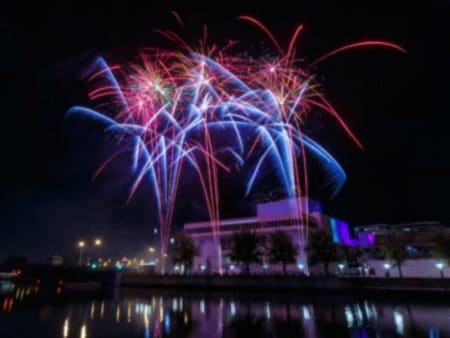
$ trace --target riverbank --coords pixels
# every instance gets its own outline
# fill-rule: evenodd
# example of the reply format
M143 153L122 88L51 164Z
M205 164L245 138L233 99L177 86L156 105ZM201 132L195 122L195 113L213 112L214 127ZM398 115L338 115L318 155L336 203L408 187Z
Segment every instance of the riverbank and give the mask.
M312 277L296 276L286 276L223 275L194 275L188 276L147 274L135 272L123 272L119 279L121 286L132 287L165 288L198 289L211 290L215 289L240 290L286 290L311 292L320 291L343 293L384 293L388 292L399 293L419 293L423 294L436 293L450 293L450 279L401 278L373 278L351 277L334 277L316 276Z

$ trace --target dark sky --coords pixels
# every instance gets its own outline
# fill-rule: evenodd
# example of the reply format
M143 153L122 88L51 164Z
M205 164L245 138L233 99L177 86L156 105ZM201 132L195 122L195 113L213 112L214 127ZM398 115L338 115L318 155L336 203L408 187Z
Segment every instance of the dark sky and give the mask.
M242 48L259 46L266 38L254 28L235 19L236 15L247 14L258 17L268 25L284 45L297 23L305 23L300 52L308 61L343 43L365 39L384 39L398 43L408 50L407 55L376 49L355 51L331 59L314 69L323 83L323 90L364 144L365 150L359 151L329 118L317 122L313 134L342 164L348 175L346 186L334 200L324 200L327 211L356 225L379 222L399 222L421 220L449 220L450 167L448 123L448 55L445 50L448 41L450 5L448 1L428 1L418 6L408 2L396 7L378 1L370 6L361 1L356 5L328 4L315 1L302 2L294 8L287 4L266 8L248 5L238 8L161 8L146 0L145 6L128 4L97 6L70 5L62 1L48 8L3 8L0 17L2 118L0 184L0 259L12 254L28 254L40 259L54 253L74 254L74 241L101 234L107 243L105 250L119 254L135 253L152 241L154 210L147 191L143 188L130 205L125 206L127 176L120 164L116 164L96 181L91 182L90 177L104 158L112 151L110 143L99 127L65 119L65 113L71 105L86 103L86 84L81 75L95 55L116 56L136 52L139 47L153 46L168 47L167 42L153 32L153 28L179 29L169 10L176 9L185 21L187 39L194 42L201 33L202 25L207 23L212 40L239 39ZM223 217L252 213L251 201L241 202L231 181L223 189ZM175 222L179 224L204 214L201 199L181 196Z

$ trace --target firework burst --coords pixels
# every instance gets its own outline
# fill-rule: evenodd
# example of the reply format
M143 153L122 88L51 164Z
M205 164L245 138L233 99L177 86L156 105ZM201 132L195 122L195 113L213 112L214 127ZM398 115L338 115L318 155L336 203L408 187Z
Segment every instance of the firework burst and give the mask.
M345 173L340 165L324 148L303 132L309 115L318 109L330 114L347 135L362 149L362 144L321 92L315 76L309 73L296 56L296 43L303 29L302 25L297 26L285 50L266 26L256 19L248 16L238 18L256 26L264 32L273 44L278 55L273 57L245 58L231 53L236 41L230 41L222 48L207 43L207 27L197 47L192 47L179 35L170 31L156 31L178 45L174 51L151 48L141 49L138 62L110 66L103 58L96 59L95 70L88 80L93 88L88 94L96 109L77 106L70 109L69 115L77 114L90 117L105 125L105 131L120 134L118 145L119 151L104 162L94 176L99 174L118 154L126 151L132 154L130 174L133 178L129 196L129 201L145 178L151 183L158 212L161 258L166 252L179 183L183 180L183 172L188 167L196 173L200 183L220 258L220 208L219 171L229 172L235 167L245 167L251 173L246 179L246 196L253 190L266 165L275 168L281 186L288 198L308 196L307 156L317 159L326 170L326 183L333 197L345 182ZM377 46L405 52L403 48L392 43L380 41L365 41L350 44L336 49L317 58L311 65L317 64L336 54L355 48ZM308 234L308 206L298 202L297 207L299 237L304 247ZM184 27L180 17L175 13L178 22Z

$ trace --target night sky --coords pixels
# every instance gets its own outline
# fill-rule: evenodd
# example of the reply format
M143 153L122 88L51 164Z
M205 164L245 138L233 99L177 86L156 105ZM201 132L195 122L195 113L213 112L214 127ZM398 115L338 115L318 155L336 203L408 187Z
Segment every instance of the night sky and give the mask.
M311 120L311 134L338 159L348 174L348 180L340 194L332 200L322 198L327 212L356 225L372 223L435 220L449 222L450 167L448 121L448 54L445 50L449 39L449 20L450 6L448 1L425 2L417 7L411 1L397 7L379 2L369 6L361 2L353 6L322 4L312 0L292 8L288 5L265 8L250 5L238 8L206 8L154 7L146 0L146 6L129 4L98 6L70 5L62 1L48 8L3 8L0 15L2 112L0 187L0 259L15 254L29 255L38 260L56 253L75 256L74 244L79 238L90 239L98 234L104 236L106 253L121 255L138 254L153 239L154 211L148 189L141 189L130 205L126 205L127 187L130 181L121 163L116 163L93 183L90 178L99 165L113 149L102 129L92 124L67 119L64 114L71 105L87 103L87 88L83 73L96 55L116 57L136 54L139 48L148 46L171 47L169 43L154 32L153 28L180 30L170 12L174 8L184 20L187 28L183 34L191 43L201 36L202 24L207 24L212 42L239 39L241 48L260 51L262 45L270 49L270 44L262 33L250 25L236 20L236 16L246 14L258 17L269 26L282 43L286 44L296 24L304 22L305 28L300 39L298 54L310 61L323 53L347 42L369 39L384 39L398 43L409 51L406 55L383 49L365 49L340 55L313 69L323 84L323 91L363 142L365 150L361 151L338 129L334 121L325 116ZM223 189L222 217L229 217L253 214L252 199L243 200L239 195L242 189L232 180L226 180ZM195 187L183 186L175 217L176 228L188 221L206 217L201 197L195 198Z

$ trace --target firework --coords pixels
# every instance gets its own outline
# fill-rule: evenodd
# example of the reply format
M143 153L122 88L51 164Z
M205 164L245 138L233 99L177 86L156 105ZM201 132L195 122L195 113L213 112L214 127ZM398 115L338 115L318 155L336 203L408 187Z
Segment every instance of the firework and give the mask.
M197 48L192 47L173 31L157 31L178 45L174 51L151 48L141 49L138 62L110 66L102 57L97 59L89 83L93 88L88 94L95 108L77 106L70 109L69 115L77 114L90 117L105 125L105 130L117 135L119 151L105 161L94 176L98 175L119 153L128 152L132 154L130 174L133 178L128 200L132 198L144 179L150 182L157 207L160 231L160 255L165 256L179 184L183 179L183 171L189 168L195 172L199 180L220 257L220 208L219 171L229 172L234 168L244 167L250 174L246 179L246 196L251 193L267 165L275 168L281 186L288 198L308 196L307 157L316 158L326 171L326 183L333 197L345 182L346 176L341 166L324 148L303 132L308 116L318 109L330 114L347 135L362 149L362 144L321 92L319 84L296 57L295 45L303 29L302 25L297 26L285 51L266 26L255 18L244 16L239 18L257 26L270 38L278 54L272 57L244 58L231 53L236 41L230 41L222 48L207 43L207 29ZM350 44L336 49L316 59L313 66L336 54L358 47L379 46L405 52L403 48L392 43L380 41L365 41ZM299 238L304 248L308 234L308 206L297 202ZM177 21L184 26L179 16L175 13Z

